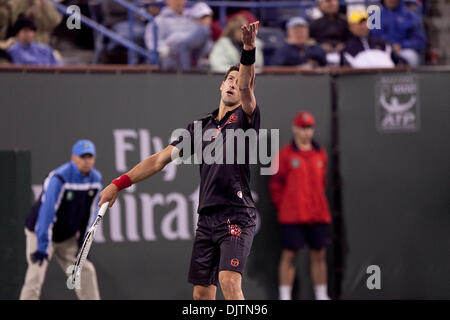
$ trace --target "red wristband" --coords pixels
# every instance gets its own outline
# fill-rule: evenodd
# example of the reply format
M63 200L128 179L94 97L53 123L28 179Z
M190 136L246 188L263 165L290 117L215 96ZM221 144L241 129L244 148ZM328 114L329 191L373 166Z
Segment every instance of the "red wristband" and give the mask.
M119 191L128 187L132 185L133 184L131 180L127 174L124 174L120 176L120 177L113 180L112 183L116 185Z

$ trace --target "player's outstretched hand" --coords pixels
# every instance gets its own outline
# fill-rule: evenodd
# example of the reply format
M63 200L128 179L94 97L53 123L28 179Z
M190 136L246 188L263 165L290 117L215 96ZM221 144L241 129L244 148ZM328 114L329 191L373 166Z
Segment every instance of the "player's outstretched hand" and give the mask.
M242 31L242 40L244 47L245 50L251 50L256 47L255 46L255 41L258 29L259 21L257 21L241 27Z
M109 207L111 207L114 203L117 197L118 191L118 189L116 185L111 183L111 184L101 191L100 196L100 200L98 205L100 208L102 204L106 202L109 202Z

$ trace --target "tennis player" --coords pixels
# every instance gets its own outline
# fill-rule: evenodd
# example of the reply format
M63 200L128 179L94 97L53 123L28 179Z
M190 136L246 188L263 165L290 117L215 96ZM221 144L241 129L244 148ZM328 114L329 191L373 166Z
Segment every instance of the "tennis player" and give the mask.
M34 300L39 298L49 262L53 255L65 272L75 263L77 253L82 243L88 224L92 223L96 216L98 210L96 204L98 200L99 192L102 188L101 181L101 174L94 168L96 151L93 143L88 140L79 140L73 145L71 161L57 168L48 175L43 184L43 190L38 200L33 206L25 223L26 245L26 253L28 266L23 287L20 296L20 300ZM92 262L86 261L81 278L80 288L75 290L79 299L99 300L99 293L96 272Z
M235 151L233 164L224 163L200 164L199 218L193 247L188 280L194 285L193 292L194 299L214 300L216 296L216 287L219 282L225 299L245 299L241 287L242 274L252 243L256 226L256 211L249 187L250 172L247 158L244 164L238 164L238 156ZM212 129L216 132L209 141L201 141L202 152L212 143L216 141L220 132L224 142L231 129L245 131L249 129L259 130L260 122L260 112L254 96L255 68L255 42L259 21L242 27L243 48L239 65L231 66L220 86L221 96L219 107L206 117L199 120L203 132ZM152 155L115 180L101 192L100 205L108 201L113 204L119 191L133 184L150 177L164 168L164 166L173 160L172 153L185 157L182 136L159 153ZM191 138L191 156L195 148L193 142L195 126L192 122L187 128ZM249 143L245 143L245 150L248 155Z

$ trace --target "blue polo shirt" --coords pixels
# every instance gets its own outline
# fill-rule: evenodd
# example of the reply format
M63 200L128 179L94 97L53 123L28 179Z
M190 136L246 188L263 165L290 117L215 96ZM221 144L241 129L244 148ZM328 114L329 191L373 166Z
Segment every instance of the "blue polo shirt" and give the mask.
M14 64L23 65L31 65L52 66L56 66L60 63L55 59L52 48L47 45L39 43L34 42L29 45L25 45L17 42L6 51L10 54Z

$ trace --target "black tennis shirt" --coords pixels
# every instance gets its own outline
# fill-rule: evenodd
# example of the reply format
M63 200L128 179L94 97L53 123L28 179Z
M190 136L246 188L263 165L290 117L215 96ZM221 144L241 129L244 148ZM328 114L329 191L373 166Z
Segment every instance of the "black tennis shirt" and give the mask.
M207 116L188 125L187 129L191 138L191 149L190 155L183 152L183 135L170 144L180 149L180 154L184 159L197 153L202 152L202 160L200 164L200 184L198 213L205 212L205 208L222 205L255 208L249 185L250 181L250 152L256 152L257 135L260 127L260 111L257 105L250 120L241 106L227 112L221 120L217 122L218 108ZM233 138L228 129L236 130L241 129L248 134L256 137L256 141L248 138L243 139ZM222 159L222 163L218 161L206 164L204 156L205 152ZM230 150L230 143L234 139L234 152L228 158L228 162L232 159L232 164L227 162L227 145ZM201 125L201 136L195 141L194 127ZM219 152L213 152L222 150L222 158ZM242 159L242 152L246 153ZM222 139L218 138L221 132Z

